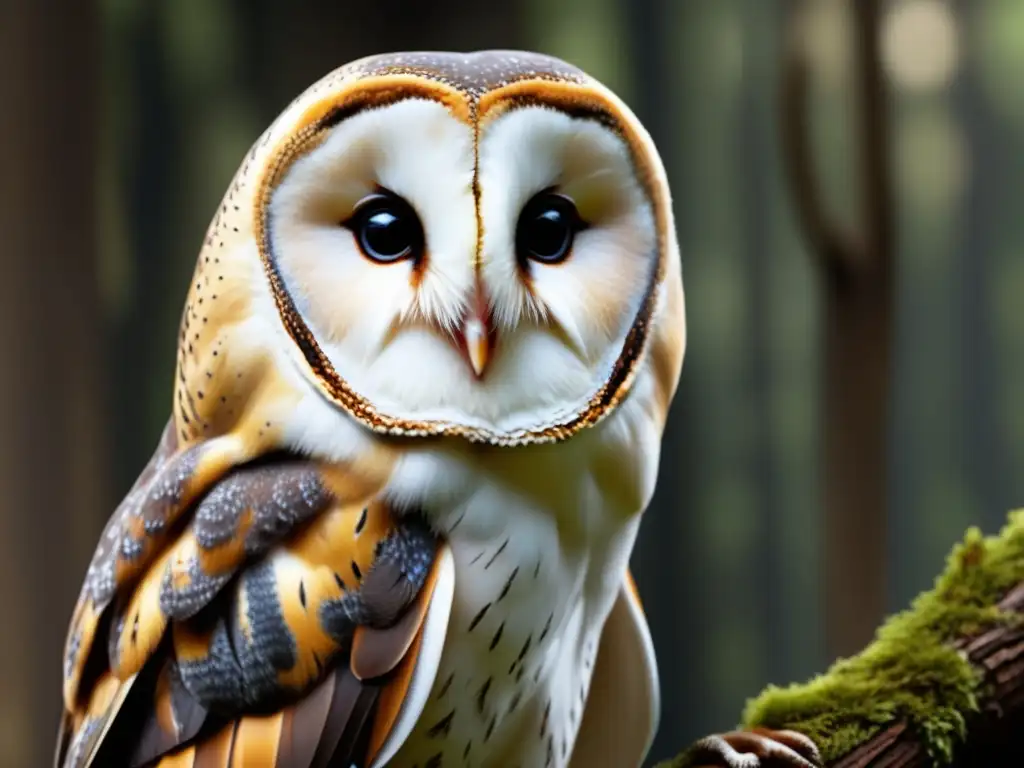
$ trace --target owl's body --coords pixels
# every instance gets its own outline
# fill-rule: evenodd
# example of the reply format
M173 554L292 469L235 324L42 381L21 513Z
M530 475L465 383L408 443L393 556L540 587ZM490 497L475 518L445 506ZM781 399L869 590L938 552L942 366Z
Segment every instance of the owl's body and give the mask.
M627 566L642 513L654 490L661 436L685 347L682 282L664 169L642 126L615 96L571 65L532 53L488 52L479 54L399 54L362 59L327 76L289 106L247 154L206 236L181 322L173 418L152 464L112 519L98 547L70 628L65 663L66 740L57 746L60 764L84 766L109 747L127 763L220 764L325 765L330 758L392 766L639 765L658 724L658 693L653 651ZM313 469L281 479L274 458L283 454L312 462ZM119 725L131 711L154 713L136 732Z
M399 768L420 765L566 766L583 716L603 627L617 597L628 603L633 597L624 579L639 521L635 508L653 492L660 432L651 398L639 395L604 422L566 445L521 446L512 456L505 449L456 443L408 450L396 463L385 493L425 511L451 547L455 569L454 599L443 653L427 703L407 742L389 765ZM636 657L626 667L637 692L657 694L653 654L646 636L637 636ZM657 701L650 700L650 710L633 714L656 724ZM630 746L646 746L654 731L637 734ZM334 417L325 411L321 416L326 424ZM629 707L628 695L617 703ZM620 722L629 715L616 712Z

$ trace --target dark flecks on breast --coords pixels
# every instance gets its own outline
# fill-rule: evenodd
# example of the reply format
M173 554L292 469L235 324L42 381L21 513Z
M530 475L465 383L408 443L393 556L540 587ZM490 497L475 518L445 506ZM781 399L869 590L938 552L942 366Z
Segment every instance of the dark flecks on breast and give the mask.
M487 696L493 681L493 677L488 677L487 679L480 688L478 692L476 702L478 711L482 715L486 708L486 702Z
M299 589L299 598L301 606L305 610L307 606L306 592L304 582L304 580L300 580Z
M539 575L541 566L541 560L538 556L538 559L534 569L533 576L534 579L537 579Z
M442 753L438 752L429 758L424 765L424 768L441 768L442 764Z
M515 668L522 663L532 643L532 633L527 636L527 637L516 659L512 663L509 669L509 674L515 671Z
M361 580L362 576L361 571L357 563L353 560L351 563L352 570L354 575L357 580Z
M505 624L503 620L494 634L488 650L493 651L498 644L502 636L504 630Z
M456 529L461 523L465 517L466 510L465 509L447 531L449 537Z
M450 732L455 712L453 708L449 713L431 727L427 733L428 737L433 738L440 736L447 736Z
M551 701L548 700L543 713L540 729L540 736L543 740L547 732L551 706Z
M484 617L492 604L489 602L483 606L472 620L467 631L472 632Z
M485 570L489 568L502 553L508 545L510 539L507 536L506 538L496 551L494 553L484 566Z
M484 737L484 742L487 742L493 733L496 725L497 719L497 715L492 715L487 727Z
M463 751L463 758L464 762L467 759L471 749L472 743L471 739L467 742Z
M553 761L554 754L553 745L553 736L549 735L547 740L545 768L549 767Z
M500 602L508 593L519 571L519 566L516 566L510 574L498 597L497 602Z
M484 553L484 551L480 551L469 563L470 567L471 566L473 565L481 559Z
M437 699L442 699L449 689L454 679L454 671L449 674L449 675L439 690L437 695Z
M513 696L511 700L507 711L510 716L518 706L521 700L522 696L522 689L517 689Z
M553 613L554 612L550 613L539 638L539 641L542 642L546 637L550 629L553 618Z
M368 510L364 507L361 513L355 528L355 533L358 535L363 529L367 520Z

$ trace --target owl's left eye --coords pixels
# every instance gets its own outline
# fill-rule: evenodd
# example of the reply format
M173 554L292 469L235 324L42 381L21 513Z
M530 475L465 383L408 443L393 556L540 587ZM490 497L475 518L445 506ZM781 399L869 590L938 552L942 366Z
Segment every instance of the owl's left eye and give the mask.
M545 190L532 198L521 211L516 232L516 246L519 257L550 265L561 263L569 256L575 236L585 226L572 200L550 190Z
M354 234L361 250L366 257L378 263L390 263L409 258L417 258L422 252L424 238L421 224L414 210L405 200L391 193L374 194L360 202L351 218L345 224Z

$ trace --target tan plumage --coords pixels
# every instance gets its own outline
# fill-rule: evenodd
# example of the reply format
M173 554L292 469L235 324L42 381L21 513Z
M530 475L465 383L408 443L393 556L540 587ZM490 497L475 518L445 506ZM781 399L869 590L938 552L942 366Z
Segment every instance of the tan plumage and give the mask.
M627 564L640 515L653 491L660 437L680 371L686 338L680 265L664 168L642 125L613 93L565 62L535 54L496 51L476 54L392 54L356 61L326 76L289 105L247 154L206 234L182 316L171 420L156 453L102 535L71 622L65 656L65 721L56 757L59 765L311 765L570 764L600 753L618 765L640 764L658 721L658 692L653 650ZM609 738L612 716L630 724Z
M377 676L393 672L399 698L409 684L400 665L421 624L436 574L421 593L403 592L388 572L378 570L377 549L394 531L394 520L368 488L346 480L335 467L320 470L294 462L234 472L200 503L188 526L167 540L136 581L122 576L115 599L104 609L85 591L72 623L69 644L79 650L71 654L65 734L58 746L58 764L77 765L106 764L113 741L105 738L119 716L131 722L143 734L133 741L132 765L143 765L165 754L159 765L220 765L217 755L250 764L287 765L286 755L299 748L286 737L297 727L317 737L326 726L329 704L343 692L358 694L362 686L354 676L363 667L373 666ZM296 643L292 666L277 673L276 686L302 694L319 683L307 701L283 707L274 715L241 717L222 725L181 690L181 671L210 657L217 621L231 613L244 635L256 633L249 623L245 586L251 567L232 582L228 579L246 563L245 544L257 524L267 481L296 489L317 475L331 491L312 500L315 513L302 529L282 532L265 562L271 568L283 622ZM322 619L325 606L363 588L373 579L382 580L402 606L419 597L421 605L405 614L414 621L388 622L370 652L354 653L350 661L325 679L324 669L348 647L326 631ZM253 496L241 499L238 526L223 543L205 547L198 541L205 511L223 503L227 495ZM208 577L224 577L226 583L200 607L168 611L191 586ZM101 614L109 619L109 652L96 630L103 623L90 618ZM174 444L170 424L163 445L165 451ZM346 503L338 493L359 491ZM237 599L224 603L225 593L233 590ZM196 736L205 734L196 747L187 746ZM301 746L316 750L316 740ZM387 719L387 703L378 715ZM363 695L365 707L374 700Z

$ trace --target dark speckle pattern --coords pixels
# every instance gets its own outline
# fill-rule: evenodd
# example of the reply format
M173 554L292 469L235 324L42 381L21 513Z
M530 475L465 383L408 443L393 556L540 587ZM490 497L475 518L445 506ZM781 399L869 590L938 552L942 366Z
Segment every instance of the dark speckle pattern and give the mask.
M188 579L181 585L168 572L164 579L160 594L161 608L172 619L183 620L193 616L215 596L247 558L254 558L263 554L300 525L325 509L332 500L315 470L308 464L245 467L231 474L207 495L196 511L191 525L200 552L186 564ZM234 558L219 557L217 570L211 570L204 558L228 547L242 537Z
M487 613L491 606L491 603L486 603L473 618L468 628L468 631L472 632L483 619Z
M450 731L453 719L454 719L455 711L453 708L449 713L428 730L428 736L432 737L447 736Z
M449 630L455 646L447 652L424 716L422 730L417 730L401 754L403 764L420 765L440 748L445 764L549 765L553 768L564 768L571 756L573 740L583 718L592 662L593 640L564 632L579 632L574 615L583 605L578 588L568 591L563 584L546 582L538 585L529 579L549 550L536 551L515 535L501 535L463 555L461 578L478 583L470 592L478 602L462 604L463 616ZM566 654L574 655L579 666L567 663ZM538 592L546 595L535 609ZM544 570L546 577L559 569Z
M498 548L487 561L484 566L484 570L489 569L509 544L510 538L506 537L505 539Z
M325 632L341 641L346 639L356 623L379 628L391 626L415 598L426 579L436 551L436 540L429 526L417 515L406 515L402 525L384 540L377 550L373 564L357 590L346 594L338 600L326 600L321 608L321 622ZM359 572L354 561L352 566Z
M243 707L265 706L293 693L282 686L280 675L292 669L296 661L296 641L281 609L283 601L294 598L293 593L283 594L271 559L248 567L241 576L227 612L218 611L206 620L213 622L210 649L206 656L180 664L183 685L206 707L221 712L234 712ZM437 546L428 529L416 516L410 516L384 540L372 567L360 587L344 593L340 598L324 600L320 605L318 617L323 630L336 642L340 653L349 647L356 625L384 627L393 625L419 592L429 570ZM315 662L318 673L328 666L331 659L316 657ZM397 573L404 582L399 586L393 575ZM384 582L372 581L378 574ZM205 611L195 621L207 616Z
M515 579L519 571L519 566L516 566L510 574L496 602L501 602L508 594Z
M358 62L365 76L392 74L413 74L443 83L470 95L478 97L489 91L526 79L543 79L565 82L585 82L586 76L581 70L562 60L537 53L509 50L491 50L468 53L438 52L416 52L378 55Z
M171 421L155 454L125 498L111 517L100 539L87 572L83 589L83 598L92 600L98 609L104 607L113 596L118 586L116 575L118 559L125 561L138 570L149 563L143 556L153 552L154 539L164 532L182 510L181 502L202 450L199 446L174 455L177 442Z
M451 685L454 680L455 673L452 671L445 680L438 691L437 696L438 700L439 699L443 698L451 686Z

